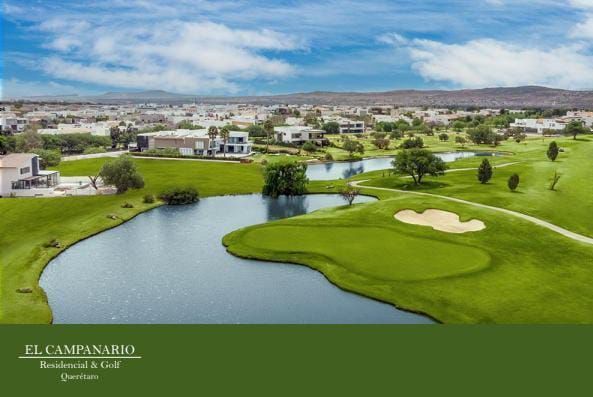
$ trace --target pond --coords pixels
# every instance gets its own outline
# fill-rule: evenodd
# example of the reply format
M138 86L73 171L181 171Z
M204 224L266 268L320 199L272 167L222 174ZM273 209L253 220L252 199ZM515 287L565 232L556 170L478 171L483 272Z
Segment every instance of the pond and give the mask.
M318 164L312 164L308 165L307 174L308 178L313 181L318 180L327 180L346 179L358 174L374 171L392 168L392 162L395 157L382 157L378 158L371 158L353 162L330 162ZM497 156L500 154L487 152L480 152L460 151L456 152L437 153L435 154L446 162L452 162L459 159L477 156Z
M40 283L46 292L54 317L54 323L358 323L432 323L426 317L398 310L392 306L341 290L326 280L322 274L303 266L247 260L235 257L227 253L220 241L224 235L241 227L306 213L320 208L343 205L343 201L337 195L318 195L273 199L256 195L208 197L193 205L177 207L163 206L140 215L128 222L76 244L51 261L42 275ZM373 201L371 197L358 197L358 202Z

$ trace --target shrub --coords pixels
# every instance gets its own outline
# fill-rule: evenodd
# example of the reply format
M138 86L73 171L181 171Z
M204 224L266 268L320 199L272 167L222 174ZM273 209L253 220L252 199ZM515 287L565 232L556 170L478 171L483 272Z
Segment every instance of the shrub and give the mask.
M159 198L169 205L182 205L194 203L199 200L199 193L195 188L191 187L181 188L177 187L165 191L160 194Z
M514 174L510 176L508 180L508 186L511 191L515 191L519 184L520 180L518 174Z
M155 198L154 195L150 194L145 194L143 198L143 203L150 204L154 203L155 202Z
M302 149L306 152L311 153L316 151L317 149L316 145L312 142L308 142L310 141L303 143Z
M493 169L488 160L489 159L484 159L480 165L478 169L478 173L477 176L480 183L484 184L488 182L491 178L493 173Z
M88 147L84 149L83 154L93 154L104 153L106 152L105 148L101 147Z
M548 158L552 161L555 161L559 154L559 148L556 142L554 141L552 141L549 145L548 149L546 153Z
M421 137L418 137L414 138L407 139L401 144L401 148L406 149L418 148L422 148L424 145L423 139Z
M127 202L126 202L120 206L122 207L120 208L134 208L134 207L131 203Z
M445 133L441 133L440 135L439 133L439 139L440 141L444 141L445 142L449 140L449 135Z
M327 152L326 152L324 156L324 159L327 161L333 161L334 159L331 153Z

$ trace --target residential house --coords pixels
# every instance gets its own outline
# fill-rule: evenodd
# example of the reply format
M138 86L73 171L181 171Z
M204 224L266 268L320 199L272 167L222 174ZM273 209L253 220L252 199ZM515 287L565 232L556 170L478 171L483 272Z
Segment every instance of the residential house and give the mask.
M541 135L545 130L557 131L561 131L565 129L567 123L561 120L555 119L515 119L515 122L510 124L510 128L518 128L522 129L526 132L535 132Z
M323 130L317 129L307 126L283 126L279 127L275 127L274 129L277 141L287 143L298 145L304 144L306 142L312 142L320 146L322 146L327 143L327 139L323 136L327 133Z
M58 171L48 171L40 170L39 161L39 157L37 154L23 153L17 153L0 156L0 196L4 197L13 196L40 196L52 194L53 188L59 184L60 180L60 176Z
M192 130L178 129L179 130L163 131L150 133L138 134L137 139L137 149L141 151L152 149L162 149L171 148L178 149L182 155L194 155L209 156L216 155L220 153L228 153L236 155L247 155L251 153L252 149L252 144L248 139L248 133L241 131L230 131L228 141L225 143L219 135L211 140L207 129Z

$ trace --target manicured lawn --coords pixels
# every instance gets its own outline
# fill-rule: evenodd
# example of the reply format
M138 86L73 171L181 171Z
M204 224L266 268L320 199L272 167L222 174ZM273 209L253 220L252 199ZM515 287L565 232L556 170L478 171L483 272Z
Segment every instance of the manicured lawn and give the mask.
M515 155L488 159L494 164L509 162L518 162L517 164L494 170L494 176L488 183L483 185L478 182L475 170L452 172L437 178L428 177L422 187L414 186L409 178L398 176L385 176L381 171L358 176L354 179L372 179L367 184L373 186L401 189L421 189L426 192L449 196L519 211L551 222L575 232L593 237L593 183L591 183L591 166L593 162L593 139L585 138L576 141L565 138L555 138L564 151L555 162L548 160L545 153L551 139L542 140L538 139L519 144L511 143L504 143L499 149L514 151ZM476 167L483 159L476 157L461 160L451 164L451 168ZM516 192L508 191L507 180L514 172L520 176L521 182ZM555 171L562 176L555 191L549 190L550 181Z
M307 265L322 272L334 283L345 289L385 301L406 309L426 313L445 323L593 323L593 247L576 242L530 223L488 210L426 197L401 196L373 203L322 210L303 216L242 229L225 236L224 241L231 253L245 257ZM436 208L459 213L463 221L474 218L484 221L487 227L479 232L452 234L436 231L429 227L405 224L394 219L393 215L401 209L422 210Z
M65 248L81 239L118 225L136 215L159 204L142 204L143 194L157 194L169 186L196 186L202 197L217 195L261 192L262 180L260 165L247 164L137 159L138 168L147 183L144 189L129 192L123 195L85 197L0 199L0 213L2 217L0 224L0 245L2 252L0 256L0 323L46 323L51 321L51 314L44 295L37 283L44 266ZM93 159L80 161L64 162L59 168L64 176L93 175L97 173L105 159ZM43 246L55 239L62 245L60 249ZM31 288L33 293L16 293L17 288ZM120 208L124 202L132 203L135 208ZM112 214L117 215L116 221L107 217Z

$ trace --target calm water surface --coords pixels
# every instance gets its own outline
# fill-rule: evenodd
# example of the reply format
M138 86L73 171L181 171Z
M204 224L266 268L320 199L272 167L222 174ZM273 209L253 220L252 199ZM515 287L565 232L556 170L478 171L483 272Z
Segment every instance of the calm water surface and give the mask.
M323 275L306 267L240 259L227 253L220 241L224 235L241 227L306 213L320 208L342 205L341 199L334 195L316 195L294 198L269 199L256 195L205 198L195 205L176 207L164 206L145 213L122 225L81 242L68 249L49 264L42 275L40 283L47 293L55 323L430 323L429 318L397 310L392 306L340 290L325 279ZM367 197L359 197L358 202L372 201Z
M346 179L361 173L388 169L393 167L392 164L394 157L384 157L380 158L372 158L354 162L333 162L318 164L314 164L308 165L307 175L310 180L327 180ZM479 153L466 151L457 152L437 153L436 155L446 162L451 162L463 158L486 155L490 156L495 155L487 152L483 153Z

